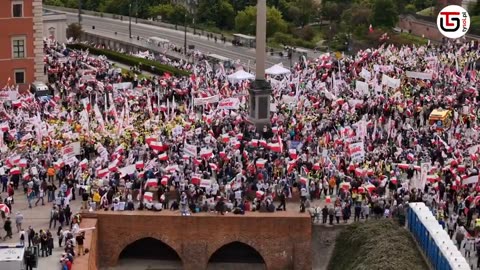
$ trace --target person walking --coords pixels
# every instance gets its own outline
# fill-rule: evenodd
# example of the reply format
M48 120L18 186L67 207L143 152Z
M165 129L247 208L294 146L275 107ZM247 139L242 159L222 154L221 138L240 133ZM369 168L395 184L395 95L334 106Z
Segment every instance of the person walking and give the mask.
M17 233L18 233L22 230L22 226L23 220L24 219L23 214L22 215L19 211L18 213L17 211L15 219L16 223Z
M55 229L57 221L59 217L59 213L55 205L52 209L50 213L49 229L51 229L52 225L53 222L53 226Z
M279 211L286 211L286 197L285 192L281 192L279 195L280 204L279 205L276 210Z
M8 236L11 240L12 238L12 223L9 216L8 218L7 216L7 218L4 224L4 230L6 231L6 235L3 239L3 241L4 239L5 241Z
M34 239L35 233L34 229L30 226L29 227L27 231L28 243L29 245L27 246L31 247Z
M44 206L45 204L44 205L44 200L45 190L42 188L40 188L39 191L38 198L36 202L35 201L35 205L36 207L41 200L41 205Z
M20 237L20 245L25 246L25 242L26 234L24 230L22 228L19 233Z

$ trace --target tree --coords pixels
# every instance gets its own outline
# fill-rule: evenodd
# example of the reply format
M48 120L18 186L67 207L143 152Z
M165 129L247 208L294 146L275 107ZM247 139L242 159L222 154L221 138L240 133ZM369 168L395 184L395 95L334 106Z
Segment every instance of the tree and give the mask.
M480 16L474 16L470 18L472 19L471 20L470 29L471 30L473 34L479 35L480 33Z
M376 27L381 26L390 27L394 27L398 20L398 14L394 4L391 0L374 0L373 5L373 18L374 26Z
M79 40L83 32L81 25L77 23L73 23L67 26L66 32L67 38L71 38L74 40Z
M365 6L355 3L348 9L343 12L341 17L342 21L341 24L344 31L350 32L354 32L357 36L362 35L368 30L368 27L371 22L372 16L372 10Z
M234 19L235 14L234 9L231 3L227 0L200 0L197 12L199 22L207 25L216 27L220 29L232 29L234 25Z
M321 15L326 19L330 21L339 21L342 11L338 4L334 2L325 2L322 6L321 11Z
M256 6L249 6L244 10L239 12L235 18L235 28L238 32L252 35L255 34L256 28ZM273 36L277 32L285 32L287 29L287 25L280 11L274 7L267 7L267 37Z

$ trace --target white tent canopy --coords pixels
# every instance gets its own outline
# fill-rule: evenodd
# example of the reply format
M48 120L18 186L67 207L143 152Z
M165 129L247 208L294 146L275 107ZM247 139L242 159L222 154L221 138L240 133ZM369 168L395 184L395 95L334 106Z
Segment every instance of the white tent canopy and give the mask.
M273 65L272 67L266 69L265 72L266 74L271 75L282 75L289 74L291 73L289 69L283 67L283 64L280 63L280 64Z
M238 70L238 71L234 73L227 76L228 80L235 82L235 81L250 80L254 79L255 77L255 76L243 70Z

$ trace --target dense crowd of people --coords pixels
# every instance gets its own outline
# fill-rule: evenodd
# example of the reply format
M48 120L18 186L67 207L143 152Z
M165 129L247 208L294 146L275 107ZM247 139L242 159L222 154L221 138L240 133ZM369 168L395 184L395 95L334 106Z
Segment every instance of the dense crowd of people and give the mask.
M126 82L118 68L104 57L91 55L86 51L75 51L54 42L45 43L45 66L53 96L20 93L0 107L0 144L3 166L0 170L5 205L12 211L14 191L23 187L30 207L39 203L54 202L49 226L61 224L58 233L66 243L77 236L64 228L74 224L68 202L78 196L85 211L110 210L179 210L182 215L206 212L244 214L250 211L271 212L286 210L286 201L299 197L299 211L310 211L315 221L332 224L349 221L353 213L355 221L365 218L396 217L403 221L408 202L425 202L449 231L464 228L467 235L474 235L474 229L480 227L477 221L480 197L478 183L479 128L477 62L480 54L477 42L458 42L399 47L383 44L379 48L362 51L353 56L324 54L319 59L303 59L287 72L266 76L272 87L271 125L258 129L248 124L248 80L238 80L231 74L243 68L239 64L227 69L220 63L200 61L195 64L170 60L161 55L154 58L191 72L191 76L177 77L168 74ZM50 231L32 232L27 230L28 244L37 236L47 257L53 244ZM455 234L460 245L464 240L459 232ZM6 86L6 91L14 91L13 86ZM72 247L66 254L74 254Z

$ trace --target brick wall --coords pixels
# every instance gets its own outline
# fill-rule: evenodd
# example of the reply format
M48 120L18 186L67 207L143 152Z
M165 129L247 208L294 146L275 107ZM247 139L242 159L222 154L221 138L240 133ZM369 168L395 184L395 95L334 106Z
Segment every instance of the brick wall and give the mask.
M80 256L76 257L75 262L75 270L98 270L98 244L97 240L98 234L98 229L93 230L87 230L85 233L85 237L84 248L90 251L84 256ZM83 218L79 228L88 228L97 227L97 218Z
M96 217L98 221L97 225L98 235L98 258L101 266L112 266L116 265L122 250L135 241L147 237L158 239L171 247L177 252L183 263L183 269L190 270L199 270L206 269L210 256L217 250L228 243L239 241L249 245L258 251L262 256L268 270L285 269L312 269L311 252L311 221L309 216L296 213L250 213L244 216L219 216L208 214L198 214L188 217L182 217L177 213L162 212L158 213L148 212L112 212L85 213L84 217Z

